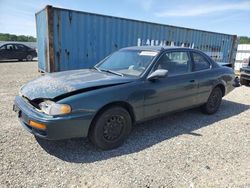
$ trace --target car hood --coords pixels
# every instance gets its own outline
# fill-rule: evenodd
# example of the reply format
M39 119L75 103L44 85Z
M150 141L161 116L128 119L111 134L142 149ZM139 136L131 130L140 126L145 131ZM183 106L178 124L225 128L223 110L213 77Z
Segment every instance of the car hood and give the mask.
M95 70L89 69L82 69L80 70L66 71L55 73L50 73L40 77L34 80L29 82L20 89L20 95L24 96L30 100L39 99L53 99L60 96L67 95L72 95L77 93L96 89L106 87L122 84L134 81L136 78L128 77L123 77L116 75L108 73L103 72L99 72Z

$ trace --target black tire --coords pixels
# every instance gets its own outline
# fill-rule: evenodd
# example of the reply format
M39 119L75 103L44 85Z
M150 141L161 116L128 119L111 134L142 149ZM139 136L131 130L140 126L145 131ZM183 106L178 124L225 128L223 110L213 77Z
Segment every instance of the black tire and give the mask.
M30 54L29 53L26 57L27 62L28 61L32 61L33 60L33 56Z
M96 117L91 127L89 137L93 144L94 144L99 148L103 149L104 150L113 149L123 144L130 132L132 127L132 122L131 117L129 113L126 109L117 106L113 106L100 113L97 118Z
M18 59L18 61L24 61L22 59Z
M202 112L206 114L213 114L217 112L221 103L222 99L222 91L219 87L215 87L212 91L206 103L203 105L201 107Z
M247 80L240 78L240 84L243 85L249 85L250 82Z

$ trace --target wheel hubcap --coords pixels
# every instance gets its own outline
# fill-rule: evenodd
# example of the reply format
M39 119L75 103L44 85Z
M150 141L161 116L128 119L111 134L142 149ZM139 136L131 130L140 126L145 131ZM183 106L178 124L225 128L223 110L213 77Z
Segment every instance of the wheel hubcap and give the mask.
M31 54L30 56L29 54L27 57L27 60L31 60L32 58Z
M123 117L119 115L114 115L110 117L109 117L106 122L104 127L103 134L104 138L109 141L113 141L117 139L121 134L125 123L125 121Z
M210 99L209 106L210 109L213 109L217 107L219 103L220 97L220 96L218 92L214 92L211 97Z

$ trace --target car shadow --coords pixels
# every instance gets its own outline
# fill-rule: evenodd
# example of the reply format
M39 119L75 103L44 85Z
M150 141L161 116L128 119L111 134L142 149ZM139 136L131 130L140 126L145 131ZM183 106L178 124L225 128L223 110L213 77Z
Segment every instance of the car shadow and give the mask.
M0 63L13 63L22 62L17 60L19 59L13 59L9 60L0 60Z
M50 141L36 138L40 146L48 153L63 160L68 162L79 163L91 163L97 161L105 160L114 157L134 153L143 150L161 142L165 140L170 139L179 135L187 134L193 136L204 136L194 131L207 126L213 126L213 123L226 119L239 114L250 108L250 105L242 104L226 100L223 101L219 110L216 114L212 115L205 115L200 112L199 108L194 109L176 113L167 116L142 123L141 124L135 125L129 137L125 143L121 146L119 148L107 151L103 151L95 148L88 139L73 139L58 141Z

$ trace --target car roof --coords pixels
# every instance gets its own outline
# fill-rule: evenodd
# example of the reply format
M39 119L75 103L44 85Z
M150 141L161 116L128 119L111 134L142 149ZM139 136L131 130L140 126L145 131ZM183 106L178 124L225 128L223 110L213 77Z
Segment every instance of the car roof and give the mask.
M18 44L26 46L28 46L22 43L16 42L2 42L4 43L0 43L0 46L9 45L20 45Z
M120 49L120 51L127 50L133 50L144 51L142 50L149 51L157 51L159 52L167 50L182 50L196 52L200 53L204 55L208 58L210 63L212 63L215 67L220 66L215 62L206 54L200 50L186 47L170 46L133 46L131 47L127 47Z
M120 50L144 50L157 51L161 51L169 49L179 49L192 50L190 49L195 50L191 48L182 47L174 46L134 46L130 47L123 48Z

